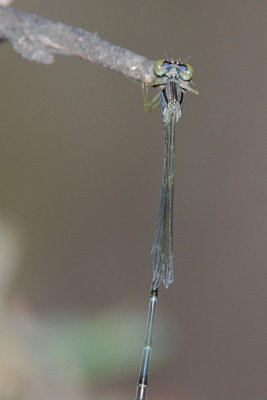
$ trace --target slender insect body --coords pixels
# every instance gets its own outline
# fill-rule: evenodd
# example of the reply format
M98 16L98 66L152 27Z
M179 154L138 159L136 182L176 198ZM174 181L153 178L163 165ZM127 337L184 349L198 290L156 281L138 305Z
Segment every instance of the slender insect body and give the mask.
M158 288L161 282L167 288L173 283L174 275L173 230L173 210L174 196L175 174L175 127L181 116L184 92L190 91L196 94L199 93L191 80L193 73L193 69L191 65L182 63L179 61L168 61L161 59L156 62L154 66L154 70L156 77L152 86L157 86L161 88L160 97L164 127L164 155L160 202L151 254L152 258L152 283L147 323L146 335L136 393L136 400L145 400L148 386L148 377L150 366L152 347L152 339L156 307L158 296ZM158 105L159 101L159 94L149 102L147 95L147 86L143 85L144 102L146 111L150 111Z

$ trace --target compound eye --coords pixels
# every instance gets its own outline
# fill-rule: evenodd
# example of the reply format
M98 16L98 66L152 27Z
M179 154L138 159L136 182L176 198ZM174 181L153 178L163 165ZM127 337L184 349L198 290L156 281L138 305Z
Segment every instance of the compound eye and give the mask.
M191 64L180 64L179 66L180 72L180 76L183 80L188 81L192 78L193 74L193 66L192 68Z
M160 59L156 61L154 65L154 73L158 76L163 76L166 72L166 60L162 59Z

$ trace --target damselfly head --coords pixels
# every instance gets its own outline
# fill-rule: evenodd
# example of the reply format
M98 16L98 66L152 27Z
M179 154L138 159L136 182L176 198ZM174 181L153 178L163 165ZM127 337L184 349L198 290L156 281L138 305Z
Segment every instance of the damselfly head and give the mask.
M179 59L173 60L175 59L168 60L160 59L154 63L154 72L157 77L169 79L173 81L177 81L180 87L193 93L198 94L198 91L192 81L193 73L193 67L188 63L183 62Z
M190 64L184 63L183 63L179 60L170 60L160 59L154 63L154 71L157 76L163 76L167 74L171 69L173 67L177 70L180 78L187 81L191 79L193 75L193 68Z

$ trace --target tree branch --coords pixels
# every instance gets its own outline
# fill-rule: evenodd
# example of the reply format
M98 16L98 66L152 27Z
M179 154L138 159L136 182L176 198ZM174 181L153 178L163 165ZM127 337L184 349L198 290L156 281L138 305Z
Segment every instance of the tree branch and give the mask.
M77 56L83 59L112 69L122 73L127 77L144 82L149 83L153 80L154 76L153 68L154 62L142 56L101 39L97 34L93 34L81 29L66 25L60 22L51 20L10 7L0 6L0 39L8 41L21 56L26 59L46 64L54 63L54 54L58 54L72 56Z

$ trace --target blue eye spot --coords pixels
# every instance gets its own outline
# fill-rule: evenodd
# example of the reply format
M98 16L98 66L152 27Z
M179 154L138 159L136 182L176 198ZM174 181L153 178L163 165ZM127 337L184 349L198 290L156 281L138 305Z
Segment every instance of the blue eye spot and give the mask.
M180 64L179 66L182 70L187 71L188 67L187 69L187 65L183 64Z
M167 67L171 65L171 63L167 61L163 61L165 62L161 65L164 67Z

